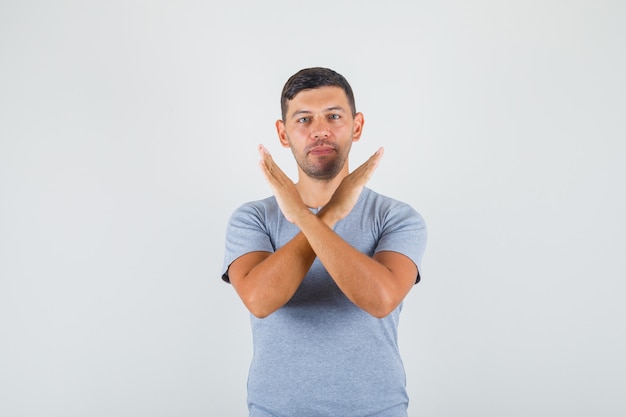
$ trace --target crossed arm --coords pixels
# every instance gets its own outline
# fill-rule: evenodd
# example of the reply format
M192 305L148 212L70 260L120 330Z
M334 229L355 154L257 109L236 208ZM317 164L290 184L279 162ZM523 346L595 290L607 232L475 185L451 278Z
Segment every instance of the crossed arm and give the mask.
M333 231L334 225L352 210L363 188L373 173L382 155L382 150L377 152L343 180L327 205L315 216L302 201L293 183L275 163L264 147L261 152L261 168L274 192L280 207L287 220L297 225L300 231L293 239L273 253L265 252L251 252L236 259L229 267L229 279L242 300L251 313L258 317L266 317L289 301L301 283L317 256L343 293L356 305L377 318L385 317L402 301L414 284L418 272L415 264L406 256L396 252L384 251L370 257L355 249Z

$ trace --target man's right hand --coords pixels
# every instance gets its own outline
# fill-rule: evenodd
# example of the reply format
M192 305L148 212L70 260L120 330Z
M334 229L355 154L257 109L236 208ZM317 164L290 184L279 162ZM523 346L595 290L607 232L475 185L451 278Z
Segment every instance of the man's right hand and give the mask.
M319 216L332 227L340 220L346 217L353 209L365 185L371 177L384 153L384 148L381 147L366 161L351 173L344 178L339 186L335 191L330 200L319 213Z

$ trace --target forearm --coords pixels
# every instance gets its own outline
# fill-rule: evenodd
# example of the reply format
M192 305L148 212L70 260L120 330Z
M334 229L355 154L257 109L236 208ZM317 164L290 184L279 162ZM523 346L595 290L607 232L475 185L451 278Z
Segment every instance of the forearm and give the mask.
M399 303L397 283L391 271L384 265L354 248L332 230L336 220L322 212L319 218L315 216L305 216L299 220L298 225L306 238L310 246L335 282L346 296L356 305L374 316L379 317L387 315Z
M298 233L292 240L254 266L246 274L238 274L237 278L231 279L239 295L250 312L256 316L262 318L267 316L280 308L289 301L303 280L315 258L315 253L302 233ZM234 262L232 269L236 269Z

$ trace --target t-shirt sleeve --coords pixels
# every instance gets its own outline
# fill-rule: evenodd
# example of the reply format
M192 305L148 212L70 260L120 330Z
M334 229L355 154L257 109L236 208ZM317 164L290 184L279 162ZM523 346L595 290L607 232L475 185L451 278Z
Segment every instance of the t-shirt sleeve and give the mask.
M225 240L225 252L222 269L222 279L226 282L230 282L228 274L228 269L231 263L244 254L256 251L261 251L274 252L275 250L270 238L267 228L267 224L265 220L266 214L263 206L250 203L246 203L238 208L231 216L227 224Z
M419 282L422 268L422 259L426 247L427 233L426 225L422 216L414 209L410 205L404 204L395 207L387 213L382 232L378 243L374 252L391 251L401 253L410 258L416 265L418 269L418 274L416 278L416 283Z

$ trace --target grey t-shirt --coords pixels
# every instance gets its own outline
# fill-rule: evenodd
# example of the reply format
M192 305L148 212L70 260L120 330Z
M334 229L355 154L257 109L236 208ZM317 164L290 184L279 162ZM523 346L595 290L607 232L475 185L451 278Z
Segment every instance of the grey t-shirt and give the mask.
M405 375L397 344L398 322L402 304L385 318L377 319L356 306L343 294L317 258L296 293L285 306L262 320L250 315L253 338L253 355L248 378L248 403L251 416L346 417L376 416L395 417L405 416L408 402ZM334 230L353 247L370 256L380 251L394 251L406 255L420 268L426 242L426 228L422 216L408 205L377 193L365 187L350 215L336 224ZM244 204L231 215L226 232L226 248L221 278L228 282L228 267L236 258L253 251L274 252L293 238L300 230L284 218L274 196L261 200Z

